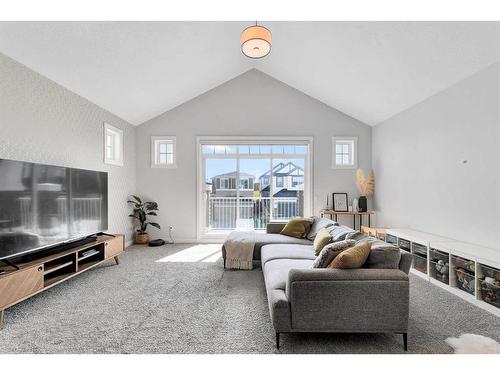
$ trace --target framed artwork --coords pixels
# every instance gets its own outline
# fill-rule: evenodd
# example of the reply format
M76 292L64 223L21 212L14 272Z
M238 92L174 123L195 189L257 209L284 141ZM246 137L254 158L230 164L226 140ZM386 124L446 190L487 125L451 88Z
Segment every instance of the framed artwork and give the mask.
M348 212L348 194L346 193L332 193L333 210L339 212Z

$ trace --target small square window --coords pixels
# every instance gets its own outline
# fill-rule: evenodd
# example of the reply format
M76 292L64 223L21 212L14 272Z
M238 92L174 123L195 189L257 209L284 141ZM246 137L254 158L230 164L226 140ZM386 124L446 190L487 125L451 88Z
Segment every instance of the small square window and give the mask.
M104 123L104 163L109 164L120 166L123 166L123 131L107 123Z
M176 138L168 136L152 136L151 139L151 166L154 168L176 168L176 159L175 155L176 149Z
M332 168L337 169L353 169L357 168L357 137L332 137Z

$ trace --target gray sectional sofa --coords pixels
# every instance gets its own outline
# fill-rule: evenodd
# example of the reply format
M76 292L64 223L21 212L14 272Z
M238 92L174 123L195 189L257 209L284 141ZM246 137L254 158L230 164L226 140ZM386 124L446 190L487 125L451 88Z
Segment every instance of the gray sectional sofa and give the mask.
M403 335L404 350L407 350L407 335L409 308L409 281L408 274L411 262L411 255L385 242L352 231L352 237L357 243L373 240L371 254L362 269L340 269L312 268L312 264L316 257L311 240L293 238L278 234L285 224L279 223L268 224L266 233L257 234L254 253L254 262L260 262L263 271L271 319L276 333L276 344L278 349L280 333L307 332L389 332ZM225 260L225 250L223 246L222 251Z

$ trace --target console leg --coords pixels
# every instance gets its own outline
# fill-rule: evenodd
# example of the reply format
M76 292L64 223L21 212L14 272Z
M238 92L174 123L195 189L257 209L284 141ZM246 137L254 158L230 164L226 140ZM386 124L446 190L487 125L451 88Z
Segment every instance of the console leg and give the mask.
M0 329L2 329L4 325L4 310L1 310L0 313Z
M119 260L118 256L115 256L114 259L117 265L119 265Z
M403 339L404 347L404 351L408 351L407 342L407 333L403 333Z
M280 335L280 333L276 332L276 347L279 351L280 344L279 346L280 343L279 341Z

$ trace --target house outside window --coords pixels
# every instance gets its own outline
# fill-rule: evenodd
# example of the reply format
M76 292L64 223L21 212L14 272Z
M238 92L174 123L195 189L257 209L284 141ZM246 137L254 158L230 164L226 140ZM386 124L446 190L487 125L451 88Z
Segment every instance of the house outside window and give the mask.
M332 168L337 169L353 169L357 168L357 137L332 137Z
M152 136L151 139L151 166L154 168L172 168L176 167L176 138L169 136Z
M123 166L123 131L107 123L104 123L104 163L109 164L120 166Z

